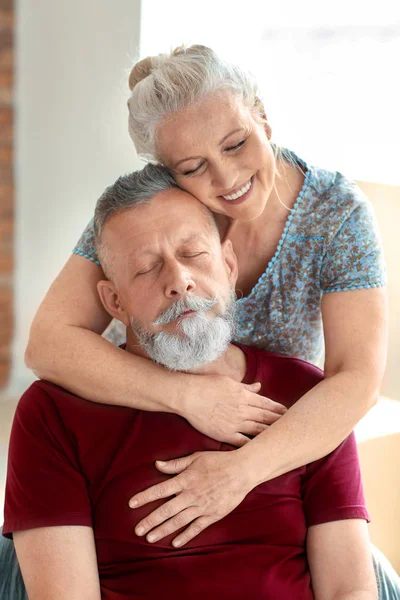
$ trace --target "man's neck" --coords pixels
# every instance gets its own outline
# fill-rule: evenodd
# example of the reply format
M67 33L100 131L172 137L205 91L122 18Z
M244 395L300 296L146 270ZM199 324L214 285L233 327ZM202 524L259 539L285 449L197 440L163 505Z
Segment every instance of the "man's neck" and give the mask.
M238 347L232 344L230 344L225 352L216 360L197 369L193 369L189 371L191 373L209 375L224 375L240 382L244 379L246 372L247 365L245 353Z
M237 381L241 382L245 376L247 366L245 353L240 348L232 344L230 344L225 352L216 360L201 367L186 372L197 374L227 376ZM135 337L131 328L127 328L126 335L126 351L138 356L149 358L146 353L141 347Z

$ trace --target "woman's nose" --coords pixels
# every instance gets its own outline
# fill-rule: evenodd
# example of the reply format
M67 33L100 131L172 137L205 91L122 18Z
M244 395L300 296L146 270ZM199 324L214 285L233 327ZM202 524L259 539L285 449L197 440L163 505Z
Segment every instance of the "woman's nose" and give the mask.
M234 188L237 183L238 173L237 175L237 170L230 165L223 161L219 162L221 163L216 164L211 167L211 179L212 185L223 193L227 193Z

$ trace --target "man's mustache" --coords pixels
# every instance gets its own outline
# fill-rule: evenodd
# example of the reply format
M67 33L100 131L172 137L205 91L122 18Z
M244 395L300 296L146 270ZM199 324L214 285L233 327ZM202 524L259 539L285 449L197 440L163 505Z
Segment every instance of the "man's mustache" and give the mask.
M208 311L216 304L217 298L206 299L195 296L189 296L184 299L182 298L177 300L169 307L158 316L152 325L166 325L174 321L189 310L196 311Z

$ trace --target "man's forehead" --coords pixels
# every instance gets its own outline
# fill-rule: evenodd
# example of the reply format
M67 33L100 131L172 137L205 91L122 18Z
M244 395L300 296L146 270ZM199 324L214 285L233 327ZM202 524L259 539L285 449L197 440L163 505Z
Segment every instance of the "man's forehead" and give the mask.
M188 231L188 227L183 224L181 228L170 231L164 236L162 241L166 241L170 245L177 250L187 248L191 248L201 244L203 248L211 247L213 243L211 231L203 229L203 231ZM162 249L162 242L160 245L160 239L156 237L153 239L148 239L139 245L135 250L133 257L142 257L146 255L150 255L159 254Z
M190 230L190 237L200 236L206 227L213 218L206 207L198 200L183 190L170 189L162 192L150 200L114 214L104 228L105 232L110 224L114 234L119 232L126 233L132 228L139 232L143 228L150 232L168 232L168 228Z

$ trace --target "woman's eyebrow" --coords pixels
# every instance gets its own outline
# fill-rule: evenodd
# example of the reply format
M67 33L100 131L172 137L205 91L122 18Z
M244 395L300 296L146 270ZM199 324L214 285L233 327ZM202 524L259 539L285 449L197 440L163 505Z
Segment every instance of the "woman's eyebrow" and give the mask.
M222 145L226 140L229 137L235 133L242 131L244 132L245 130L245 128L243 127L236 129L232 131L225 136L224 137L219 143L219 145Z
M228 138L235 133L242 131L244 132L246 128L242 127L232 131L227 134L220 140L219 145L222 145L226 140ZM202 158L201 156L192 156L180 160L177 162L173 168L175 169L182 163L191 160Z
M173 168L176 169L176 167L182 163L187 161L202 158L199 156L193 156L185 158L177 162Z

